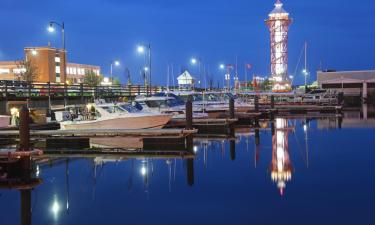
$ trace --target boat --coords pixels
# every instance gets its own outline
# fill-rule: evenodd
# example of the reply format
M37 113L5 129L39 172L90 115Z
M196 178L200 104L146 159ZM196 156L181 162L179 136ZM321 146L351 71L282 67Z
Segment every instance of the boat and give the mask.
M218 118L222 116L220 115L226 114L229 110L229 99L236 98L231 93L223 92L225 93L217 92L201 92L203 93L195 92L181 92L176 94L187 102L189 95L193 102L194 112L203 112L208 114L209 118ZM251 110L254 106L254 105L248 102L241 101L240 99L235 99L235 112L247 112Z
M10 116L4 115L0 115L0 128L5 128L9 126L10 122Z
M172 117L172 114L146 112L142 112L138 109L130 104L126 103L121 103L117 104L113 103L96 103L87 105L86 115L76 117L76 119L72 119L65 121L60 122L60 126L62 130L71 130L94 129L151 129L162 128L169 122ZM65 118L72 118L74 117L68 116Z
M153 112L166 113L173 114L173 119L186 119L185 102L177 96L171 93L159 93L149 97L143 96L137 97L135 100L134 106L143 111L148 112ZM209 116L205 113L199 112L193 112L193 118L197 119L198 118L206 118Z

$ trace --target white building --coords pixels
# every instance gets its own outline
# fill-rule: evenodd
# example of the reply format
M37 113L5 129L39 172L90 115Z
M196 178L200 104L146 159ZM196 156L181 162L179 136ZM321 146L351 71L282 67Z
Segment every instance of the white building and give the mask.
M186 69L181 75L177 77L178 83L180 89L193 89L195 84L195 79Z

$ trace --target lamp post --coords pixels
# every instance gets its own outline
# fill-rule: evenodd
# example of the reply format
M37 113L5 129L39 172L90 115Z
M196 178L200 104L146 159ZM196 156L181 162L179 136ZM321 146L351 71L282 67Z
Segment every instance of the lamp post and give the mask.
M198 81L200 89L201 87L201 65L202 61L200 57L196 58L194 56L191 60L191 64L193 65L197 65L198 64L199 81Z
M152 60L151 55L151 45L149 44L145 45L138 45L137 50L138 53L143 54L144 54L147 48L148 52L148 67L146 67L149 74L149 85L151 89L152 86L152 76L151 72L152 71L151 69L152 67L151 58Z
M111 61L110 68L111 81L113 84L113 65L118 66L120 65L120 62L117 60L113 61Z
M48 29L49 32L51 33L55 32L55 30L54 26L57 26L61 28L62 40L62 46L64 53L64 76L66 81L66 63L66 45L65 30L65 26L64 22L60 23L54 21L50 21ZM65 84L65 81L64 82Z

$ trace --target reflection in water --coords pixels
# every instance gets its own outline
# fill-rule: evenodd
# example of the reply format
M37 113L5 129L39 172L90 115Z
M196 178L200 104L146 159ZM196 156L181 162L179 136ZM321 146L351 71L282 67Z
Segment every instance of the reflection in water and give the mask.
M291 180L292 174L292 168L290 159L289 155L288 136L288 123L287 119L276 118L275 123L275 131L272 137L272 152L271 173L271 177L274 182L276 182L280 192L280 196L284 194L284 190L286 186L286 182Z

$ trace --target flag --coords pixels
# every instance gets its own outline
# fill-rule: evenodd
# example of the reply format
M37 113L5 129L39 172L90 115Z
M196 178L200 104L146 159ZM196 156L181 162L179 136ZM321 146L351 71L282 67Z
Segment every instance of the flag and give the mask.
M227 69L234 69L234 65L232 64L227 64Z

